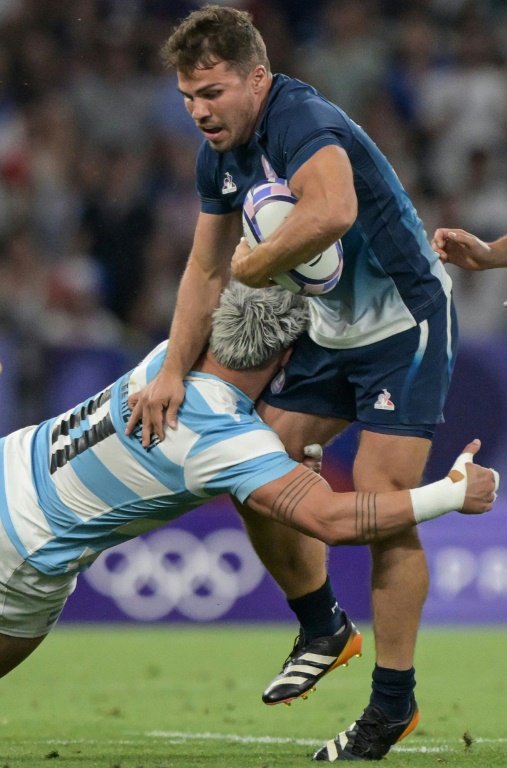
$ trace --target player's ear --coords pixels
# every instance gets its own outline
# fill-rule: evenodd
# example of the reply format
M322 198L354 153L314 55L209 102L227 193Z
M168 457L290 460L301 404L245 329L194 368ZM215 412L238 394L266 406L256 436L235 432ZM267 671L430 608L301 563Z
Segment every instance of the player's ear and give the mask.
M267 77L267 70L263 65L259 64L252 70L252 77L254 88L257 92L265 82Z

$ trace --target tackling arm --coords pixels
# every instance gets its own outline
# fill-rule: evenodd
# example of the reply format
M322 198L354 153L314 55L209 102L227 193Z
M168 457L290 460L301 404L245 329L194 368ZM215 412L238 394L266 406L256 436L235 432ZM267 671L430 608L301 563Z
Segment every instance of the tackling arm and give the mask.
M241 233L241 218L239 213L216 215L201 213L198 219L193 244L188 263L180 284L166 358L159 373L144 389L129 398L129 408L133 410L125 431L130 434L139 420L142 420L142 442L144 446L149 446L152 431L163 441L166 421L173 428L176 424L177 411L184 397L183 379L200 354L209 337L212 311L218 306L220 293L230 278L229 254L232 253Z
M271 276L285 271L311 259L342 237L355 221L357 214L357 199L354 187L352 167L345 151L336 145L329 145L321 149L301 166L290 181L290 188L299 201L286 220L268 240L251 250L243 238L236 250L232 262L232 275L242 282L253 287L262 287L268 284Z
M473 464L473 455L479 450L480 442L475 441L467 446L447 477L442 480L418 489L378 493L360 492L334 493L324 479L300 465L285 476L254 491L247 500L247 504L252 510L321 540L330 545L360 545L395 535L419 523L454 510L469 514L478 514L491 510L498 486L498 473Z

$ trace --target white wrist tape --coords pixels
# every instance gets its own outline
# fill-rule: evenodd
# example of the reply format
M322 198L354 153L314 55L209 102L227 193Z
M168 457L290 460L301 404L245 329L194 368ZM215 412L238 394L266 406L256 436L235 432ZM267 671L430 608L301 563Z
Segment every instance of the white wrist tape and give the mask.
M472 453L468 452L460 455L455 462L449 474L444 479L422 487L410 490L414 516L417 523L432 519L452 511L460 511L464 504L467 487L466 463L474 461Z

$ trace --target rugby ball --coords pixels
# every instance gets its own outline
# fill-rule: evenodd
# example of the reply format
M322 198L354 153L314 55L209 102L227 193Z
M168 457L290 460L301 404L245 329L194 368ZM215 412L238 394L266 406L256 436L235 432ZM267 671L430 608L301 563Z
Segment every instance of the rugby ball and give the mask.
M253 248L271 236L281 225L290 214L297 203L297 198L293 196L287 183L283 178L275 181L265 181L255 184L248 192L243 205L243 231L249 246ZM341 241L338 241L308 262L300 265L286 272L270 277L273 281L294 293L311 296L318 296L332 290L340 279L343 267L343 251Z

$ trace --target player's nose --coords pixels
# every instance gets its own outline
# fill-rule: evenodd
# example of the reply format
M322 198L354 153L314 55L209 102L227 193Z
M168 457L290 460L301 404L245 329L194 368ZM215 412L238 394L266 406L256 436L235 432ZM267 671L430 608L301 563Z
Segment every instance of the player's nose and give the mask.
M204 100L195 99L192 104L191 115L195 121L201 121L206 118L210 116L211 113L207 104Z

